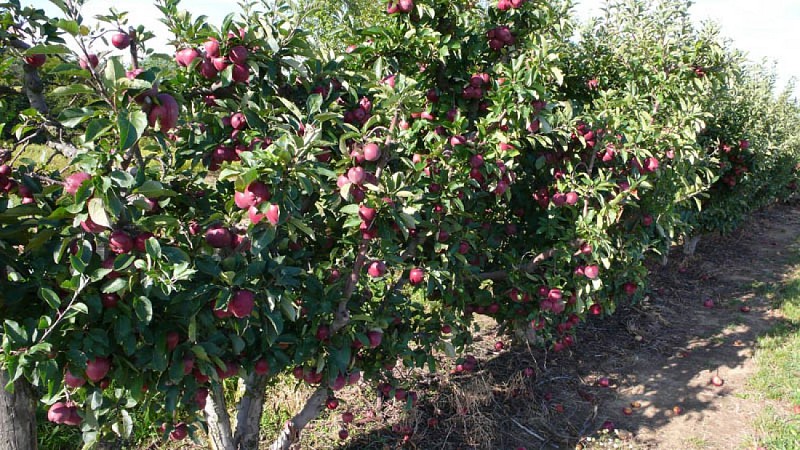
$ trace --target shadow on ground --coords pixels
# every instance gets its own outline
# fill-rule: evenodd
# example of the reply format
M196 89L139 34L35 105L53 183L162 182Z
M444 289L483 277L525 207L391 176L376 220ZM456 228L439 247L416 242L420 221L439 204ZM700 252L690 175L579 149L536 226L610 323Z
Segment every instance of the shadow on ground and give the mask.
M692 258L677 254L667 266L653 265L651 291L643 302L621 308L612 318L588 321L577 334L578 345L572 351L555 354L524 347L498 352L493 349L497 338L489 328L472 353L481 361L477 372L467 375L430 375L421 380L419 407L407 413L396 405L362 411L368 417L351 429L351 439L336 448L352 450L397 448L440 449L504 449L573 448L579 443L594 449L586 437L599 441L626 440L635 448L738 448L752 436L752 423L765 404L748 398L746 384L754 370L752 358L758 336L767 333L791 333L795 328L778 317L770 296L799 261L800 205L782 205L757 214L745 225L727 237L704 237ZM708 383L715 374L725 382L721 387ZM534 377L524 376L525 367L536 368ZM714 300L714 308L703 307L706 299ZM612 433L598 432L604 427L618 429ZM601 387L603 377L608 378L609 387Z

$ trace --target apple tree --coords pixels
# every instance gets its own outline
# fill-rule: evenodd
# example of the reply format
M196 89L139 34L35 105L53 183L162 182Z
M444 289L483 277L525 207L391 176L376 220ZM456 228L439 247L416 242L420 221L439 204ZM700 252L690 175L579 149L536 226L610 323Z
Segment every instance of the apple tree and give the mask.
M44 56L61 60L55 69L72 82L52 91L71 100L68 108L52 111L42 99L43 86L26 87L32 108L16 128L17 146L3 155L11 162L31 134L50 135L52 147L71 157L65 170L47 172L26 159L0 167L0 274L4 384L3 402L30 402L30 394L48 409L48 420L81 429L86 446L130 443L134 408L160 420L162 436L176 441L206 433L215 449L257 448L265 387L283 372L316 387L303 409L287 422L270 448L287 449L347 384L371 382L387 397L403 389L391 372L395 365L436 370L436 350L454 355L471 341L475 314L487 315L557 352L576 344L572 331L587 315L612 312L617 301L642 294L645 253L669 245L680 209L712 183L706 150L696 141L709 112L701 98L714 91L717 75L698 76L697 65L714 66L722 57L713 37L698 36L680 20L651 24L635 39L623 38L636 23L633 12L617 25L607 20L574 44L569 2L501 0L484 8L469 0L390 0L379 23L346 33L353 38L343 52L323 52L307 29L309 17L289 1L263 2L224 19L220 28L180 10L178 0L157 1L176 53L167 59L148 48L149 31L127 24L125 15L111 10L97 30L87 27L78 1L56 2L64 17L51 20L11 2L8 25L36 16L24 29L9 25L0 40L15 51L7 54L35 81ZM226 403L225 386L241 388L236 404ZM661 32L676 38L664 45Z

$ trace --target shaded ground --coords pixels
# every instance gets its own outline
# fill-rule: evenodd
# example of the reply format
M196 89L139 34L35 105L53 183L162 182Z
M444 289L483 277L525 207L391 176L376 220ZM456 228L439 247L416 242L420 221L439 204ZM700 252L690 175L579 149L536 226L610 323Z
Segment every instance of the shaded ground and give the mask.
M303 448L383 449L400 447L426 449L604 448L667 449L725 449L750 448L760 439L753 423L767 405L789 414L790 403L756 400L748 393L747 381L756 370L752 357L757 337L782 320L765 295L800 261L800 204L781 205L757 214L745 225L727 237L704 237L691 258L676 253L667 267L652 266L652 292L643 303L622 309L613 318L591 321L578 332L578 344L571 353L549 354L533 349L494 350L497 339L489 323L473 353L480 362L477 372L467 375L416 375L422 401L417 409L407 412L398 406L373 403L366 390L345 396L345 407L357 414L356 424L350 428L350 438L340 445L336 436L341 425L338 413L315 422L303 438ZM725 383L718 387L709 382L717 374ZM535 377L525 377L523 368L535 368ZM704 299L713 299L714 308L704 308ZM609 387L600 386L600 377L609 378ZM599 432L603 427L616 428L615 432Z

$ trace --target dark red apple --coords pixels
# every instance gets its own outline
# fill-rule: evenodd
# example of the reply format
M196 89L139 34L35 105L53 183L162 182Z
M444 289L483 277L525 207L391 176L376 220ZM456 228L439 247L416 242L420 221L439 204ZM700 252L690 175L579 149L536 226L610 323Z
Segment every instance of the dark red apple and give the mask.
M134 246L134 241L128 233L121 230L117 230L112 232L109 238L109 248L113 253L120 254L125 254L129 253L133 250Z
M247 61L249 54L248 49L243 46L239 45L234 47L230 50L228 54L228 58L235 64L239 65L243 65Z
M372 348L376 348L381 345L383 334L380 330L369 330L366 334Z
M220 225L213 225L207 229L205 237L206 242L212 247L217 248L229 248L234 238L228 229Z
M111 309L116 308L121 298L118 294L114 293L102 293L101 296L101 300L103 307L107 309Z
M253 311L255 304L255 295L252 291L246 290L236 290L234 293L232 298L228 305L228 311L232 313L234 317L241 318L248 317Z
M26 64L34 68L38 68L44 65L46 61L46 55L42 54L36 54L30 55L24 58Z
M341 417L342 417L342 421L345 423L352 423L354 419L354 417L353 413L348 411L348 412L343 413Z
M174 429L169 433L169 439L173 441L180 441L184 439L188 436L188 426L182 422L175 425Z
M180 341L180 334L176 331L169 331L166 336L166 343L168 351L173 351L178 345Z
M137 235L134 239L134 249L139 252L144 253L146 252L146 242L149 238L154 237L154 234L150 232L142 232Z
M235 82L242 83L246 83L249 79L250 74L249 72L249 68L247 65L239 64L234 64L232 74L232 78Z

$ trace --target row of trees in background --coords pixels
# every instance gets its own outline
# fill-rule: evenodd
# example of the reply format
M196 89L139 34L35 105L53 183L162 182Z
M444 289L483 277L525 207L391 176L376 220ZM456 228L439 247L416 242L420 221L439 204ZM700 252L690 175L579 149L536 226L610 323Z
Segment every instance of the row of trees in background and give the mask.
M772 78L724 44L714 28L693 29L683 0L619 1L575 35L570 1L502 0L484 7L471 0L391 0L379 9L359 1L363 28L334 30L328 11L301 8L287 1L267 2L225 19L219 29L180 10L178 0L157 0L177 53L169 63L147 51L147 30L128 27L120 13L103 17L104 30L87 29L78 0L56 1L64 17L49 18L12 0L0 16L4 74L24 75L23 91L34 108L2 103L11 139L0 174L0 315L3 321L0 380L16 393L3 392L1 404L19 408L33 395L55 423L80 426L86 445L130 442L134 422L132 407L160 420L163 437L178 440L205 430L216 449L257 448L264 387L283 372L318 388L271 446L287 449L345 385L369 381L393 397L400 388L391 371L395 365L436 370L435 351L456 355L471 342L475 314L487 314L531 341L557 352L576 344L573 330L589 315L610 315L619 304L643 298L646 284L646 258L708 231L728 231L752 209L786 198L795 188L800 145L799 107L788 92L774 97ZM37 138L70 155L70 165L52 173L15 156ZM16 436L10 448L35 448L22 413L0 424L0 436ZM242 392L236 405L227 405L223 388L239 384ZM55 96L62 106L46 108ZM77 55L64 41L77 42Z

